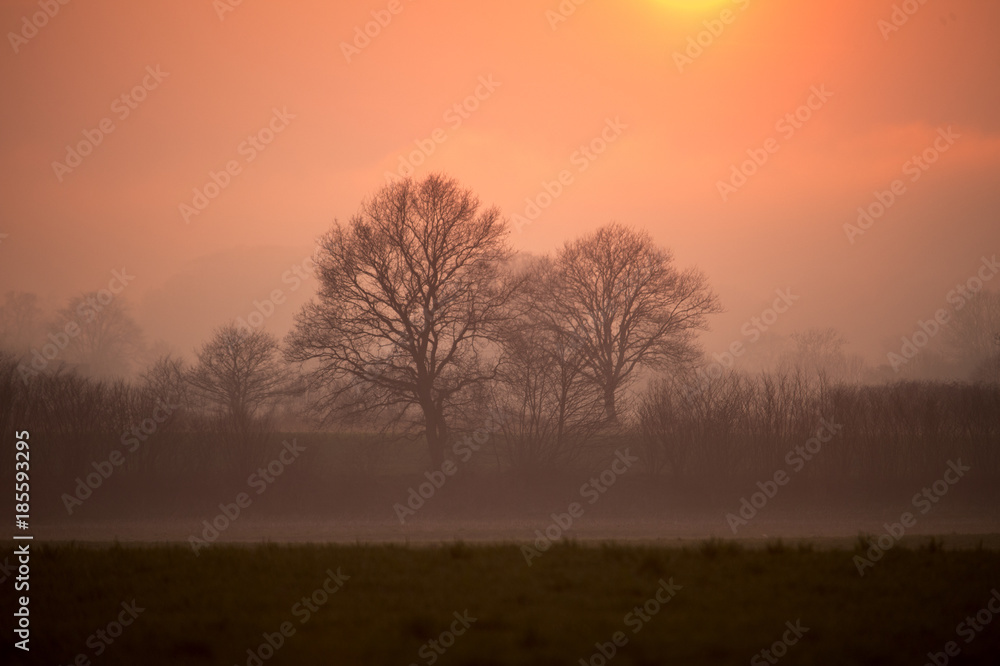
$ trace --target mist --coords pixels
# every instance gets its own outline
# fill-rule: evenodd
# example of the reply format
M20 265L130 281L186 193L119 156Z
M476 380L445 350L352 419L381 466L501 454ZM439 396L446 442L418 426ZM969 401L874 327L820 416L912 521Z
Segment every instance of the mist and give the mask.
M1000 644L996 626L1000 472L999 49L995 37L1000 7L975 0L818 3L689 0L325 3L309 0L277 6L221 0L190 6L17 0L0 8L9 51L0 60L7 103L0 107L0 422L6 443L0 477L14 487L12 537L0 568L13 638L0 647L5 663L443 663L778 663L994 663Z

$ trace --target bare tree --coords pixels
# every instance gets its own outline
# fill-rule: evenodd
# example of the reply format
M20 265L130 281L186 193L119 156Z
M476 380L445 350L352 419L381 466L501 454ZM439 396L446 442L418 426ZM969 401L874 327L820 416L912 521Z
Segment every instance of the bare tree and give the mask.
M744 377L732 371L727 371L702 383L690 372L682 372L654 381L639 398L639 418L640 446L650 471L655 474L668 467L674 477L682 477L692 464L700 462L715 470L734 470L748 452L739 447L741 436L750 439L745 426L751 387Z
M685 385L676 375L655 380L640 396L638 402L638 422L640 455L650 473L657 474L667 468L674 477L681 477L686 469L688 460L695 448L685 423L681 421L680 415L688 412L688 395L699 395L701 391L690 390L692 386L697 386L697 381L689 379Z
M140 374L141 386L150 395L157 399L179 405L187 402L188 386L188 371L185 367L183 359L168 353L159 357Z
M996 341L1000 331L1000 292L981 290L968 298L960 308L956 306L951 319L944 329L944 341L951 358L959 364L963 373L970 373L988 366L990 361L998 352Z
M249 330L231 323L216 330L211 340L196 351L197 363L188 376L188 381L196 396L211 407L217 417L226 453L232 457L232 461L242 463L256 455L267 435L266 410L280 396L288 391L288 374L281 361L277 338L262 330ZM164 372L169 379L171 369L165 366Z
M703 378L690 371L675 373L652 382L639 397L639 445L643 452L642 458L653 473L668 469L676 478L691 472L714 475L731 475L771 470L792 447L809 439L814 433L820 416L836 418L828 384L810 379L801 371L790 374L781 372L750 375L727 369L717 375Z
M489 401L492 411L497 414L502 443L501 449L512 467L522 470L551 467L572 461L604 424L603 395L585 375L586 359L575 341L561 332L538 325L539 314L530 302L521 309L522 315L517 323L506 330L502 337L503 360L497 380L489 386ZM527 291L521 298L531 301L531 292Z
M1000 384L1000 331L993 336L994 348L993 353L980 363L974 372L972 377L974 381Z
M10 291L6 293L4 302L0 307L0 348L18 354L25 354L44 334L44 326L42 322L42 312L37 303L37 296L32 293Z
M824 378L835 381L859 381L864 373L864 361L859 355L847 355L844 349L849 342L835 327L812 328L790 334L794 345L779 361L778 366L790 372L800 371L813 378Z
M107 300L105 292L86 292L69 300L66 306L56 313L56 320L52 327L54 333L64 333L68 326L76 325L78 333L68 337L65 361L78 365L84 373L98 377L126 376L143 345L142 331L131 315L125 302L118 298Z
M612 223L581 239L568 243L557 253L549 277L537 291L548 326L574 338L586 360L584 374L602 390L607 419L618 422L618 394L634 378L636 370L642 366L660 368L693 361L698 355L693 332L707 327L707 315L722 311L703 274L693 269L682 271L674 267L672 253L655 246L649 234Z
M297 315L296 326L288 339L287 358L305 364L310 390L323 391L317 405L324 417L395 412L402 419L416 410L433 463L441 463L448 437L450 413L465 403L472 388L495 378L497 361L489 346L499 325L509 317L507 305L517 285L505 277L504 265L511 254L506 244L507 224L495 206L481 211L479 199L452 179L434 174L419 182L408 179L387 185L366 201L346 225L337 224L321 241L318 296Z

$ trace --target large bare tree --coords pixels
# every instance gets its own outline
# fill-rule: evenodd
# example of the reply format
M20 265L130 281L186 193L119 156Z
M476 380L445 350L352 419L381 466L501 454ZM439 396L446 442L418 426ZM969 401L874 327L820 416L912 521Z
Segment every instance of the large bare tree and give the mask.
M443 462L452 411L466 403L473 388L496 377L497 358L492 343L499 325L509 317L508 304L517 284L506 277L505 264L511 255L506 243L507 223L496 207L482 209L478 197L449 178L433 174L419 182L409 179L386 185L365 202L346 225L337 224L322 239L318 263L319 295L297 315L296 326L288 338L287 357L302 364L324 418L393 413L404 420L413 412L424 435L433 463Z
M693 332L706 328L708 315L722 311L718 300L699 271L678 269L669 250L657 247L648 233L612 223L589 235L567 244L557 253L548 276L536 290L548 326L574 337L586 360L585 374L602 390L607 419L618 421L618 397L640 367L662 368L695 360L698 354Z

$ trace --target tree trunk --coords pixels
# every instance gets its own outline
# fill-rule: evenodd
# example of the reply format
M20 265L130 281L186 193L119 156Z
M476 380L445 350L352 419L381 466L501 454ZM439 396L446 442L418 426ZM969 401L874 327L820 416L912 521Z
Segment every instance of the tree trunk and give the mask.
M615 425L619 424L616 402L616 393L613 388L609 388L604 391L605 414L610 424Z
M424 414L425 435L432 466L439 468L444 461L445 448L447 443L447 430L441 410L434 403L422 406Z

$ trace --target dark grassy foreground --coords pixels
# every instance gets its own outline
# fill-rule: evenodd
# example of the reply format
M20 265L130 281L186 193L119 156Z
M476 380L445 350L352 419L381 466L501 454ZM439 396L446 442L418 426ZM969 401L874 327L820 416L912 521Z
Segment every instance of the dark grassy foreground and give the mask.
M928 651L940 652L948 641L957 641L962 653L952 664L996 664L1000 658L1000 616L967 643L955 626L985 607L994 588L1000 587L1000 552L985 550L942 550L938 542L909 549L897 546L861 578L852 562L853 552L774 544L751 550L727 543L713 542L690 548L559 544L527 566L517 545L439 547L280 545L211 547L197 557L183 545L105 548L36 544L31 563L32 660L23 663L70 664L82 652L95 664L248 664L248 653L288 621L296 631L265 664L428 664L432 653L420 647L449 628L456 612L467 611L476 621L436 663L441 664L553 664L604 663L594 655L596 642L609 642L617 631L629 639L609 664L745 664L782 637L787 620L809 629L780 662L790 664L925 664ZM118 617L123 603L134 599L143 612L99 657L87 639ZM683 588L636 634L637 614L627 623L625 615L654 596L663 578ZM305 613L292 607L323 585L328 569L351 577L303 624ZM19 663L5 637L0 663Z

